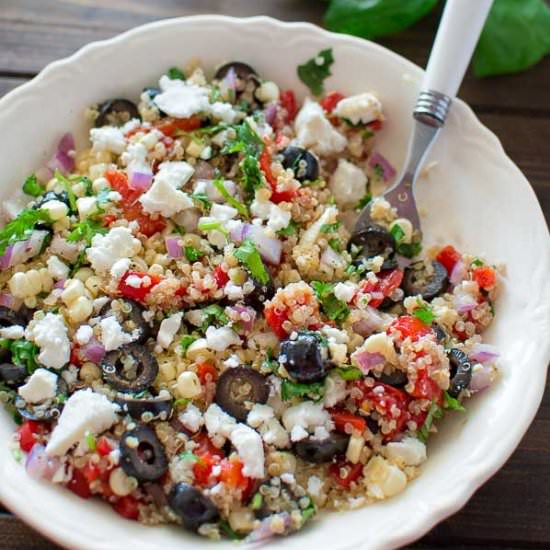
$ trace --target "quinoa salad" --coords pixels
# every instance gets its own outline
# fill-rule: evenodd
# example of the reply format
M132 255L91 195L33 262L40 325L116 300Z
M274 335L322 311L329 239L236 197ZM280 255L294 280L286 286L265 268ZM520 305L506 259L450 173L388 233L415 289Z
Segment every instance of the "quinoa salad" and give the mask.
M352 509L398 495L416 477L427 458L427 444L445 415L464 414L466 399L490 385L497 378L497 351L480 338L492 320L500 276L496 267L451 245L423 248L419 234L379 195L395 177L395 169L377 149L377 133L394 122L373 91L353 95L324 89L334 58L328 48L296 69L309 92L304 102L242 61L204 68L195 60L165 72L156 86L135 91L139 100L101 98L84 113L91 127L87 143L77 148L71 134L62 136L50 160L26 178L18 195L3 203L4 226L0 231L0 398L17 425L10 447L30 476L64 486L83 499L102 499L124 518L150 525L173 523L202 536L255 542L300 530L320 511ZM373 223L351 238L354 219L369 204Z

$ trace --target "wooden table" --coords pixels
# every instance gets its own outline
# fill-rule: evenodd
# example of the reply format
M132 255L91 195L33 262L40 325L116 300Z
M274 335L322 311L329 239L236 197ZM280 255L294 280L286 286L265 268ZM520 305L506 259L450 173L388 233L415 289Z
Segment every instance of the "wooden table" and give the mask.
M320 24L325 3L318 0L0 0L0 96L30 79L49 62L67 56L88 42L109 37L134 26L162 18L203 13L221 13L234 16L269 15L285 20L305 20ZM521 444L503 469L481 488L462 511L440 524L414 546L420 548L479 546L485 548L550 548L550 391L547 383L545 397L537 416ZM510 157L517 163L534 187L547 218L550 211L550 57L542 63L521 75L478 80L468 75L459 94L471 105L483 123L497 134ZM384 45L424 67L440 14L435 13L410 30L382 41ZM57 548L9 514L0 514L0 547L8 549Z

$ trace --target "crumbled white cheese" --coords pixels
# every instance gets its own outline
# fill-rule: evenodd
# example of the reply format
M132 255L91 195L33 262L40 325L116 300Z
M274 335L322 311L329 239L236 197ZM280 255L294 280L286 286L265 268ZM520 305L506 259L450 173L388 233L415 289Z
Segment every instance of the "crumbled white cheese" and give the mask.
M377 455L370 459L364 470L364 479L369 495L375 498L381 499L390 497L395 495L402 491L406 486L407 480L405 473L396 466L391 464L381 456Z
M139 334L129 334L124 332L121 325L120 325L115 316L109 316L104 318L100 321L101 333L101 340L106 351L116 350L122 346L136 340Z
M54 254L48 258L47 263L48 272L53 279L58 280L62 280L67 278L70 271L69 267L56 256Z
M74 445L85 437L87 432L97 435L109 429L117 420L116 412L118 407L102 394L94 392L90 389L77 391L70 396L65 405L57 423L52 433L45 452L51 456L62 456Z
M351 302L359 286L349 280L345 282L339 282L335 285L334 290L334 294L337 299L347 303Z
M78 198L76 202L77 206L78 213L81 220L85 219L93 213L97 212L97 202L96 197L84 197Z
M334 206L329 206L324 211L317 221L312 224L302 235L300 239L300 246L311 246L315 243L321 232L321 228L323 225L335 223L338 213L338 209Z
M165 75L158 81L162 92L156 95L153 101L159 109L170 116L178 118L188 118L197 113L205 113L210 111L209 94L209 90L205 87L194 85L178 79L171 79Z
M342 208L355 208L361 199L366 195L367 189L367 177L363 171L354 164L344 159L340 159L337 167L330 179L330 188L338 206Z
M237 423L235 419L226 413L216 404L211 404L205 412L204 415L204 420L207 431L213 442L219 447L223 445L225 441L231 434Z
M38 356L38 362L45 366L50 368L59 369L66 365L70 359L71 348L69 339L67 335L67 328L62 316L58 314L47 313L43 319L31 322L24 333L27 339L33 341L41 350Z
M233 124L236 120L240 113L234 109L232 104L223 102L215 102L209 105L208 112L215 118L224 122L228 124Z
M278 231L287 227L291 219L291 213L285 210L268 200L262 201L255 199L250 206L250 211L252 215L263 220L267 220L267 226L274 232Z
M345 330L341 330L334 327L328 325L324 325L321 329L321 332L327 337L329 341L333 341L339 344L347 344L349 341L349 337Z
M243 464L243 468L242 473L246 476L258 479L262 479L265 473L264 462L264 451L262 439L258 432L243 424L238 424L232 431L230 436L231 442L236 449L240 459Z
M205 194L210 201L215 202L225 202L225 198L214 185L213 180L199 179L195 182L193 193L196 194ZM236 192L236 184L231 180L224 180L223 184L226 190L231 196L235 196Z
M56 393L58 375L55 374L43 368L36 369L25 384L19 387L18 392L21 397L28 403L37 403L55 397Z
M427 458L426 449L426 445L421 441L412 437L404 437L401 441L388 443L386 447L386 457L400 465L411 466L418 466L424 462Z
M113 278L117 280L121 278L129 269L131 262L130 258L123 258L116 261L111 268L110 273Z
M346 381L336 374L327 376L325 380L325 391L323 401L324 406L328 408L333 407L338 403L344 400L347 396L347 388Z
M93 269L101 274L108 272L118 260L128 258L137 254L141 248L141 244L139 240L133 237L131 230L125 227L114 227L106 235L97 234L93 237L90 248L86 251L87 257L91 264Z
M155 176L152 185L148 191L142 195L139 199L143 206L144 211L148 213L159 213L166 217L170 217L183 210L195 207L193 201L188 194L179 189L187 182L194 172L194 168L188 163L181 161L174 161L172 162L164 162L159 166L159 170Z
M92 144L92 151L97 152L108 151L119 155L123 153L126 147L126 141L123 133L121 129L113 126L106 126L99 128L94 128L90 130L90 137Z
M240 338L230 327L226 326L218 328L211 326L207 328L207 329L205 334L208 348L215 351L221 352L223 351L232 345L240 345Z
M178 331L181 325L182 320L183 316L183 312L179 312L170 316L162 321L157 335L157 342L160 346L164 348L168 348L172 342L175 335Z
M309 434L305 428L299 425L295 425L290 431L290 438L292 442L297 442L307 438Z
M186 410L178 416L178 418L185 428L194 433L199 431L202 426L204 422L203 416L200 410L194 405L191 403L187 405Z
M256 428L260 427L264 423L270 419L274 417L274 411L270 406L262 404L256 403L252 408L248 414L247 418L247 422L251 427Z
M312 401L304 401L285 410L282 417L283 424L286 429L291 432L291 439L295 441L296 432L293 430L297 427L300 431L298 433L303 436L302 430L308 430L312 432L319 426L323 426L330 431L333 426L329 413L324 409L322 404L317 404Z
M93 330L91 326L87 325L81 325L78 329L75 335L76 342L80 345L86 345L91 339L93 335Z
M185 313L185 319L190 323L195 326L200 327L205 320L205 316L204 312L200 309L190 310Z
M398 360L393 341L391 337L384 333L378 333L370 336L364 341L363 345L356 349L354 353L351 355L352 361L355 359L356 355L362 352L374 353L378 353L382 355L386 361L392 364L397 364Z
M23 326L17 325L12 325L4 328L0 328L0 337L6 339L16 340L24 337L25 330Z
M289 435L277 418L271 418L261 426L260 430L263 440L266 444L275 446L277 448L285 448L289 447L290 443Z
M365 124L382 118L382 107L381 103L377 97L371 93L367 92L344 98L338 102L331 114L348 120L354 125Z
M230 301L235 301L240 300L244 298L243 287L235 284L231 281L228 281L224 288L224 293Z
M321 155L326 155L338 153L345 149L347 142L346 138L335 129L326 117L323 109L318 103L306 98L302 108L297 115L295 122L295 129L297 137L297 142L301 147L310 148L317 153Z
M209 217L217 221L225 222L234 218L238 215L238 210L232 207L227 205L214 203L210 210Z
M324 483L319 477L313 475L308 478L307 487L307 491L309 495L313 497L317 497L321 495L321 493Z

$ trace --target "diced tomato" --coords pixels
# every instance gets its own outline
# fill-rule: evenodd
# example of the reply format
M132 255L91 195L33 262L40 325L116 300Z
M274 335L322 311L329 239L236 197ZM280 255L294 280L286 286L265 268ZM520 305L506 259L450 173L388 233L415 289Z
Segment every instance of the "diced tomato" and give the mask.
M98 464L91 461L88 461L82 469L82 473L89 483L93 482L99 478L101 474L100 468Z
M80 367L82 363L82 359L79 352L80 350L79 346L75 344L73 344L71 348L70 363L78 367Z
M247 489L251 480L242 473L243 464L238 460L232 460L224 459L221 463L221 472L219 478L220 481L224 483L230 488L234 489L238 488L244 491Z
M125 297L138 301L143 302L148 293L161 281L161 277L157 275L151 275L144 272L131 271L127 271L120 280L118 286L118 291ZM129 277L139 277L142 281L141 286L137 287L132 286L126 283Z
M104 216L103 217L103 225L107 227L114 223L118 218L119 217L115 214L108 214Z
M121 497L112 505L114 510L120 515L125 518L131 520L137 520L139 516L139 504L138 500L133 497L129 495L127 496Z
M363 464L359 463L357 464L353 464L342 457L341 458L329 466L329 472L340 486L345 489L349 489L352 482L356 481L362 474L363 468ZM345 471L346 475L342 478L342 472Z
M178 131L189 132L197 129L201 127L201 119L197 116L193 116L189 118L179 119L170 117L166 117L154 124L154 127L164 134L166 136L172 136Z
M330 412L333 421L337 430L341 432L346 433L346 426L351 425L353 429L363 433L366 428L366 420L362 416L356 415L344 410L332 409Z
M264 308L264 315L267 323L276 335L281 339L285 339L288 335L286 331L282 326L284 322L288 319L288 313L286 310L282 311L278 311L275 307L269 305Z
M197 445L192 452L197 456L201 456L204 454L208 454L222 458L224 457L224 452L213 444L208 436L205 432L202 432L193 438Z
M446 269L448 274L450 275L453 269L456 264L461 258L461 254L451 245L447 245L441 249L436 258Z
M418 399L425 399L441 403L443 395L443 391L435 381L431 378L429 376L427 368L417 370L417 376L413 390L409 394Z
M105 177L108 181L111 188L121 194L123 199L127 199L131 197L132 193L137 193L135 198L139 197L141 193L131 190L128 185L128 180L127 176L124 172L117 170L109 170L105 172Z
M382 129L383 125L383 122L380 120L375 120L370 122L365 126L374 131L378 131Z
M426 335L433 334L433 330L419 319L417 317L409 315L404 315L394 320L389 326L387 330L388 335L397 332L401 333L402 339L409 337L414 342Z
M218 265L215 269L213 273L214 278L217 284L218 288L223 288L229 280L229 276L227 272L223 270L222 266Z
M332 112L336 106L345 96L339 92L334 91L328 94L319 102L323 109L328 113L332 113Z
M90 497L91 493L88 480L87 479L81 470L75 468L71 479L67 485L68 489L75 493L80 497L86 499Z
M486 266L479 266L474 269L472 274L474 280L478 283L479 287L485 290L492 288L495 284L496 280L496 276L495 271L492 267Z
M193 470L195 481L195 483L203 487L206 487L214 483L211 477L213 467L220 462L219 457L208 452L198 456L196 461L193 466Z
M203 385L207 383L208 381L212 382L216 381L218 375L217 370L215 366L209 363L203 363L198 365L197 369L197 373L198 377Z
M261 169L266 179L272 190L272 194L270 198L271 202L277 204L281 202L291 202L296 195L296 191L292 189L293 190L277 191L277 181L272 172L271 167L272 157L266 145L261 153L259 161Z
M31 420L26 420L18 427L17 431L19 435L19 443L21 450L27 453L31 451L37 439L37 435L42 434L46 431L45 426L39 422Z
M96 450L101 456L105 456L109 454L113 449L110 443L106 437L100 437L96 443Z
M287 90L280 93L279 99L281 106L288 112L285 118L285 122L288 124L292 123L297 113L297 104L295 95L292 90Z
M401 285L404 274L402 270L398 269L391 270L386 270L377 274L378 281L374 283L369 280L366 280L361 287L362 292L371 294L371 300L369 301L369 305L374 308L378 308L383 303L384 299L390 296Z

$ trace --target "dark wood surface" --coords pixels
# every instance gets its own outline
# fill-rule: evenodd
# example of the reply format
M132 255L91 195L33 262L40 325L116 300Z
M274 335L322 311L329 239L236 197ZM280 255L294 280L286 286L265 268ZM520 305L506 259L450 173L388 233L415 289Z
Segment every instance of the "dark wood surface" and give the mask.
M325 4L317 0L0 0L0 96L31 78L49 62L70 54L88 42L109 37L137 25L162 18L203 13L219 13L236 16L269 15L285 20L304 20L320 24ZM505 466L478 491L462 511L440 524L414 546L420 548L462 548L474 546L486 548L550 548L550 388L547 382L545 397L535 420L518 448ZM548 221L550 214L550 57L523 74L479 80L468 74L459 94L470 104L483 123L499 136L506 151L526 175L536 192ZM433 38L439 14L435 13L413 28L383 40L383 44L420 65L425 65ZM0 547L8 549L56 548L14 517L4 513L0 518Z

